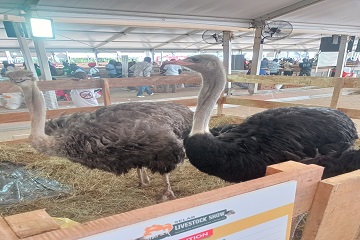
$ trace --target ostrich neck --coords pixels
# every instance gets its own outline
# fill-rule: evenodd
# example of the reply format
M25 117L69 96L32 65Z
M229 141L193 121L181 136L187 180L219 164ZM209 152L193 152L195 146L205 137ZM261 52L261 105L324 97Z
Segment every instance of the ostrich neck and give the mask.
M227 80L225 73L223 69L219 67L217 69L204 73L202 73L203 83L198 99L198 103L194 114L193 125L190 135L193 135L198 133L202 134L205 133L209 133L209 123L212 111L217 101L221 95L224 89Z
M44 132L46 117L46 111L44 98L42 93L38 88L35 83L34 81L31 86L22 88L24 95L26 104L28 108L30 113L31 123L31 136L35 137L36 136L45 136L45 130Z

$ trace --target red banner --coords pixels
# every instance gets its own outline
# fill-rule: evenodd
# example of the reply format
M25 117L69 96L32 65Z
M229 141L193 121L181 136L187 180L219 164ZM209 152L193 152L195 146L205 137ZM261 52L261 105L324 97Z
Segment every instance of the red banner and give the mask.
M181 239L179 240L198 240L207 238L213 235L213 229L212 229L199 233L195 234Z

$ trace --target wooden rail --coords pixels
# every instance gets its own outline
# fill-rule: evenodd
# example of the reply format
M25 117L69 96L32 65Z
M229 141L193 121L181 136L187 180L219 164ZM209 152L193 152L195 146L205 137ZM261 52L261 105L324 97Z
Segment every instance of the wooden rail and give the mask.
M58 90L83 89L94 88L102 88L102 92L104 100L104 105L107 106L111 104L110 91L111 88L118 88L130 86L153 85L174 84L185 83L183 84L197 83L201 83L201 78L199 74L182 74L178 76L155 76L147 78L115 78L91 79L84 81L74 81L70 79L66 79L53 81L39 81L38 85L41 91ZM283 84L303 86L335 87L334 92L341 92L341 88L360 88L360 78L331 78L323 77L291 76L270 76L248 75L229 75L227 79L231 82L256 83L260 82L263 84ZM222 105L227 104L244 105L244 106L264 108L272 108L290 106L316 106L314 105L308 105L276 102L247 99L241 99L230 96L226 96L220 99L218 114L222 114ZM0 123L7 123L25 121L30 119L28 112L21 112L19 113L12 113L0 114ZM75 108L51 110L47 111L47 117L52 118L60 116L64 114L70 114L76 112L90 112L99 107L89 107L85 108ZM19 92L19 89L11 83L6 81L0 83L0 93L7 92ZM360 118L360 110L344 108L338 108L352 118ZM196 105L196 99L187 100L176 100L175 102L189 106ZM331 99L332 107L336 108L339 100L340 94L336 94Z

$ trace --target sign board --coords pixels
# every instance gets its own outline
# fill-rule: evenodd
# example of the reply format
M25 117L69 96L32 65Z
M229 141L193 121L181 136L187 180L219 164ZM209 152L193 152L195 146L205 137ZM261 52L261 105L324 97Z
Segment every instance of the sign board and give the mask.
M114 239L131 240L197 240L201 239L212 240L219 239L223 240L256 239L268 239L285 240L289 239L296 188L296 181L290 181L284 183L265 188L207 204L177 212L109 231L83 238L83 240L101 240L105 239L110 240Z
M335 66L337 65L337 61L339 53L337 52L322 52L318 55L318 59L317 66L320 67L324 67Z

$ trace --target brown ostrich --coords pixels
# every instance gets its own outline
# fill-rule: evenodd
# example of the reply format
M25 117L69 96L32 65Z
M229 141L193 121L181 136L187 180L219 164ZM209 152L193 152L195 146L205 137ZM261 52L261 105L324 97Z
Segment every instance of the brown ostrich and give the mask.
M226 83L226 77L223 65L217 57L212 55L196 55L175 63L201 73L203 80L203 85L199 94L197 107L195 113L191 132L184 142L187 156L192 164L201 171L211 175L217 176L227 181L234 182L239 182L265 176L266 166L290 160L306 163L314 163L325 167L323 177L328 177L359 169L360 165L360 151L351 150L352 145L358 137L354 124L350 118L338 110L327 108L315 108L297 107L270 109L251 116L244 123L223 126L209 130L209 123L211 112L217 100L221 95Z
M164 177L165 189L162 198L163 200L176 198L169 183L169 173L186 157L183 145L183 139L190 131L193 113L188 107L172 103L159 102L155 103L147 102L138 102L119 104L100 108L92 113L78 113L46 122L46 112L43 94L36 85L36 79L31 71L17 70L7 74L11 82L20 87L24 95L26 104L29 110L31 118L31 133L29 137L31 145L38 151L50 155L63 157L91 168L95 168L119 174L127 173L131 168L137 168L141 186L149 185L149 179L144 168L148 168L153 172L160 173Z

